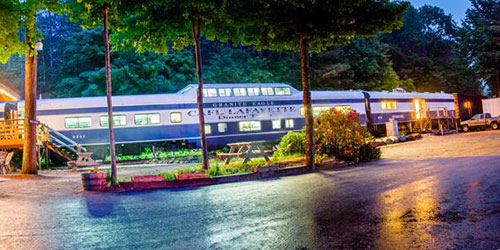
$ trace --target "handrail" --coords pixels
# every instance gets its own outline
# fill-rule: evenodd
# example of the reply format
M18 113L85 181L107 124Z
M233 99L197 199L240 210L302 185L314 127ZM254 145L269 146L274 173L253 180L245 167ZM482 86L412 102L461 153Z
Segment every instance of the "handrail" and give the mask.
M60 140L53 136L50 136L51 139L57 142L60 146L64 146L70 150L72 152L76 154L78 153L77 150L76 150L72 147L71 147L72 145L69 146L65 144Z
M39 124L43 127L47 128L49 130L49 134L54 134L63 139L66 140L67 143L63 143L62 141L58 139L58 142L63 146L68 147L68 142L72 147L76 147L78 149L74 152L77 153L76 151L81 150L86 153L87 149L80 144L74 141L63 134L51 128L45 124L43 123ZM55 136L51 136L51 138L56 138Z

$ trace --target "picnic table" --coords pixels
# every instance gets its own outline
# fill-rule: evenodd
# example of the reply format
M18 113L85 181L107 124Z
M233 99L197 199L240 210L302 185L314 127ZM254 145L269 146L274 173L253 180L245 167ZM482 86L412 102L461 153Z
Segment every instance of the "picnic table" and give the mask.
M244 165L252 158L256 158L263 157L266 161L270 161L268 156L272 154L272 151L265 151L262 145L267 141L254 141L252 142L247 142L231 143L226 145L230 147L229 153L220 153L216 155L219 160L225 160L225 164L229 164L232 158L244 158Z

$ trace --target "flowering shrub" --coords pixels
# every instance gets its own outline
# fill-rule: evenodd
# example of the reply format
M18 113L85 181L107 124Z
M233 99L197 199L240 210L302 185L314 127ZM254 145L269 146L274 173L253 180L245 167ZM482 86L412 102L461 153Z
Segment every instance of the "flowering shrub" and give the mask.
M322 154L333 155L340 159L349 160L356 162L367 161L380 158L380 151L376 146L371 135L366 128L359 124L359 113L353 110L340 111L333 108L323 112L315 120L315 140L317 153Z
M274 153L273 157L279 157L295 155L304 155L305 153L305 133L303 132L295 132L290 131L286 135L282 137L279 144L278 145L278 150Z

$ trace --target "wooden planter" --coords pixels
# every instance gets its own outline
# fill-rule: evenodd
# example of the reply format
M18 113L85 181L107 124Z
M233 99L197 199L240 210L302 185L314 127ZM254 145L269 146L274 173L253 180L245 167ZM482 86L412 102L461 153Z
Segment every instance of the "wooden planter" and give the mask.
M82 173L82 177L81 177L84 190L89 191L103 191L106 189L107 185L107 173L105 172L100 172L98 173Z
M199 179L204 179L206 178L206 174L204 173L189 173L184 174L176 174L176 179L178 180L182 180Z
M252 171L260 173L273 172L277 170L278 170L278 166L276 165L270 165L272 166L262 167L254 168L254 170Z

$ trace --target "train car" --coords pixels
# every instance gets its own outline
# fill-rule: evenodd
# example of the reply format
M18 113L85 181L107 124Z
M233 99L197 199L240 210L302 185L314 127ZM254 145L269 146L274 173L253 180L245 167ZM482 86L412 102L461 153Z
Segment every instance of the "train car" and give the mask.
M287 84L206 84L203 90L207 143L210 148L218 148L234 142L261 140L277 140L289 131L300 131L305 123L302 104L302 93ZM165 146L167 144L177 146L195 147L199 145L199 126L196 102L197 85L191 84L174 94L137 95L113 97L115 134L118 154L136 154L141 152L143 148L153 145ZM93 151L96 159L103 158L107 154L109 141L106 97L84 97L37 100L37 114L38 120L69 138ZM313 110L315 114L333 107L339 109L353 109L360 113L360 122L366 124L365 100L362 91L312 91ZM18 102L18 109L22 118L24 102Z
M204 103L205 130L207 135L207 143L210 149L223 147L229 143L236 142L262 140L270 141L277 140L289 131L300 131L305 125L302 92L286 84L276 83L253 84L205 84L203 89ZM199 146L199 124L196 100L197 85L191 83L177 93L169 94L118 96L113 97L113 106L116 144L118 153L124 155L141 153L144 147L158 146L172 148ZM401 123L409 123L422 117L434 117L445 110L453 116L455 107L453 95L443 93L428 93L406 92L400 89L394 91L366 92L360 90L338 91L311 91L314 116L322 111L333 108L340 110L356 110L360 115L360 124L365 125L381 125L393 118ZM37 120L94 152L94 159L102 159L108 154L109 135L106 97L84 97L80 98L67 98L37 100ZM3 114L8 118L17 113L22 119L24 107L23 101L16 104L3 104L5 110Z
M373 125L379 125L384 124L391 119L396 120L401 123L408 123L417 119L427 117L434 118L447 116L444 112L453 117L455 116L455 111L454 98L452 94L447 94L442 92L438 93L429 93L407 92L401 89L396 89L391 92L387 91L373 92L375 91L365 92L368 98L370 119L370 123Z

